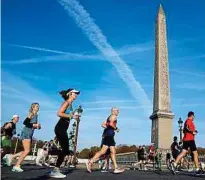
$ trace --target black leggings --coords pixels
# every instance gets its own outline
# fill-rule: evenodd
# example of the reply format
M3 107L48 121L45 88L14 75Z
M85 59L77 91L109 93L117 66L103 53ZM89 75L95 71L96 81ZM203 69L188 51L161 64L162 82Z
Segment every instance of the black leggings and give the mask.
M69 141L67 133L67 131L62 130L64 129L59 128L55 128L55 133L58 140L62 149L63 150L59 152L57 161L56 166L56 167L60 168L61 165L64 160L65 156L68 155L69 155Z

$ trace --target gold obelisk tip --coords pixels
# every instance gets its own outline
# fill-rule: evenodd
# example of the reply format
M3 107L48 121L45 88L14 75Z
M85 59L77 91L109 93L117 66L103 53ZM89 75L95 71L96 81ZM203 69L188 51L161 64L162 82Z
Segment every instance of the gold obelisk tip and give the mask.
M158 14L160 14L165 15L162 5L160 3Z

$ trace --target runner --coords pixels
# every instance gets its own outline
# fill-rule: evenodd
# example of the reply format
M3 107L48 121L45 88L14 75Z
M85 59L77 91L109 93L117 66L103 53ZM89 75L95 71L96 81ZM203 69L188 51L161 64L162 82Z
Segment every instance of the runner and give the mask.
M105 154L108 149L109 147L111 152L111 156L114 166L114 173L121 173L125 171L123 169L119 169L117 165L116 158L115 142L114 138L115 134L115 131L119 131L117 127L116 128L117 121L117 117L119 113L119 110L116 108L112 108L111 110L111 114L108 118L106 122L104 123L105 131L104 136L102 149L98 152L95 155L92 159L88 160L87 164L86 162L88 172L92 173L91 172L92 164L98 160L101 156Z
M135 167L139 164L139 170L145 170L146 171L147 170L146 165L147 155L145 145L141 146L140 145L138 151L137 149L138 162L133 164Z
M198 154L195 142L195 135L198 133L193 122L194 118L195 118L194 113L195 112L190 111L188 114L188 118L185 122L183 132L184 130L183 144L182 151L177 158L175 162L172 163L172 173L175 174L176 174L176 172L177 166L180 161L187 153L189 148L190 148L191 152L193 152L194 159L194 163L196 168L196 174L200 174L201 172L199 168L198 155Z
M139 164L139 170L140 170L144 169L142 167L142 146L139 146L139 149L137 151L138 162L135 164Z
M16 134L16 124L17 124L19 120L19 116L17 115L13 115L10 122L6 122L1 129L2 133L1 131L1 149L2 147L1 160L2 160L6 154L11 154L12 152L12 148L11 150L12 144L11 140L14 134ZM9 157L11 156L7 155L6 158L6 163L8 167L10 164Z
M143 145L142 148L141 154L142 166L142 170L147 171L146 162L147 158L147 154L145 145Z
M58 156L57 162L54 169L53 170L50 174L50 177L57 178L64 178L67 176L61 173L60 172L60 167L66 155L69 155L69 141L67 131L71 119L78 119L79 116L77 112L73 113L72 104L80 93L81 92L74 89L67 89L69 90L64 90L60 92L61 95L64 100L64 101L58 112L58 115L60 118L58 122L55 127L55 133L60 145L62 149Z
M157 170L158 168L161 172L162 170L162 151L158 149L157 148L156 156L156 160Z
M171 163L171 155L169 151L167 151L166 156L166 164L168 169L170 169Z
M153 144L151 144L149 148L148 158L148 162L149 164L152 160L155 164L155 148Z
M50 148L50 142L45 141L43 147L38 149L37 157L35 161L36 163L36 165L41 166L44 164L45 164L47 156L48 156L49 146Z
M173 157L175 161L177 157L180 153L180 148L178 143L177 136L174 136L173 141L174 141L171 146L172 157Z
M67 167L74 168L77 166L75 166L74 157L75 159L74 153L71 149L69 152L69 155L66 156L65 161L65 165L63 166Z
M57 160L56 155L58 155L61 151L60 146L58 146L57 138L55 136L54 140L50 140L49 145L50 143L48 151L48 155L46 159L45 164L46 166L50 166L51 164L51 159L54 159L54 165Z
M25 125L22 130L21 135L22 142L24 150L24 151L21 152L10 157L11 162L14 158L15 157L20 154L20 156L15 166L14 165L12 171L17 172L23 172L23 170L20 166L24 159L29 153L31 148L32 139L34 132L35 129L41 129L41 125L39 124L37 118L38 120L38 114L37 114L39 110L39 104L37 103L32 103L30 108L28 117L25 119L23 124Z

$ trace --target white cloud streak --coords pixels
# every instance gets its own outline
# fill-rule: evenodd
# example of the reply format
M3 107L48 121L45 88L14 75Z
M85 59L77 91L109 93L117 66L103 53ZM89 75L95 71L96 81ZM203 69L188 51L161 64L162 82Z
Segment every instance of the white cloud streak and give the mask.
M93 19L90 17L89 13L85 10L83 6L79 4L80 3L75 0L60 0L59 2L73 19L74 19L77 25L81 28L84 33L89 39L101 52L113 66L114 66L122 80L125 82L130 91L130 92L134 98L138 100L139 99L140 104L144 106L147 106L146 110L146 114L150 116L151 110L151 103L140 83L136 81L132 72L128 65L121 59L119 55L108 42L106 37L103 34L100 28L95 24Z
M66 52L55 50L50 49L46 48L38 47L26 46L11 44L8 45L14 46L20 48L28 49L33 50L44 52L48 52L58 54L62 54L60 55L46 56L35 58L31 58L18 60L10 61L3 61L3 64L23 64L34 63L38 63L50 61L60 61L77 60L86 60L84 59L94 60L98 59L102 60L105 58L99 55L92 55L80 53L74 53Z
M28 49L38 51L45 52L49 52L57 54L63 54L61 55L43 56L35 58L30 58L17 60L7 61L2 61L3 64L21 64L40 63L54 61L68 62L73 60L77 61L75 60L82 61L80 60L86 61L84 60L95 61L99 61L99 60L103 61L107 61L104 56L100 54L82 53L78 53L64 52L62 51L45 48L39 47L25 46L13 44L9 44L10 46L14 46L20 48ZM120 48L119 49L117 52L122 56L138 52L145 52L153 49L153 47L152 43L144 43L146 44L141 44L127 45ZM107 56L114 56L111 54L107 54Z
M9 44L9 45L22 48L34 50L46 52L49 52L57 54L71 55L76 56L82 56L79 54L77 54L65 52L56 50L49 49L45 48L37 47L26 46L13 44Z

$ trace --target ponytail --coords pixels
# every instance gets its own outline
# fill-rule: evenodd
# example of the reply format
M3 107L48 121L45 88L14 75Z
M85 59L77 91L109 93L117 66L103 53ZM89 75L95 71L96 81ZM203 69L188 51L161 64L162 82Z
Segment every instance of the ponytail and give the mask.
M67 96L68 91L67 90L63 90L59 92L59 93L64 100L67 100L69 96L68 94Z

